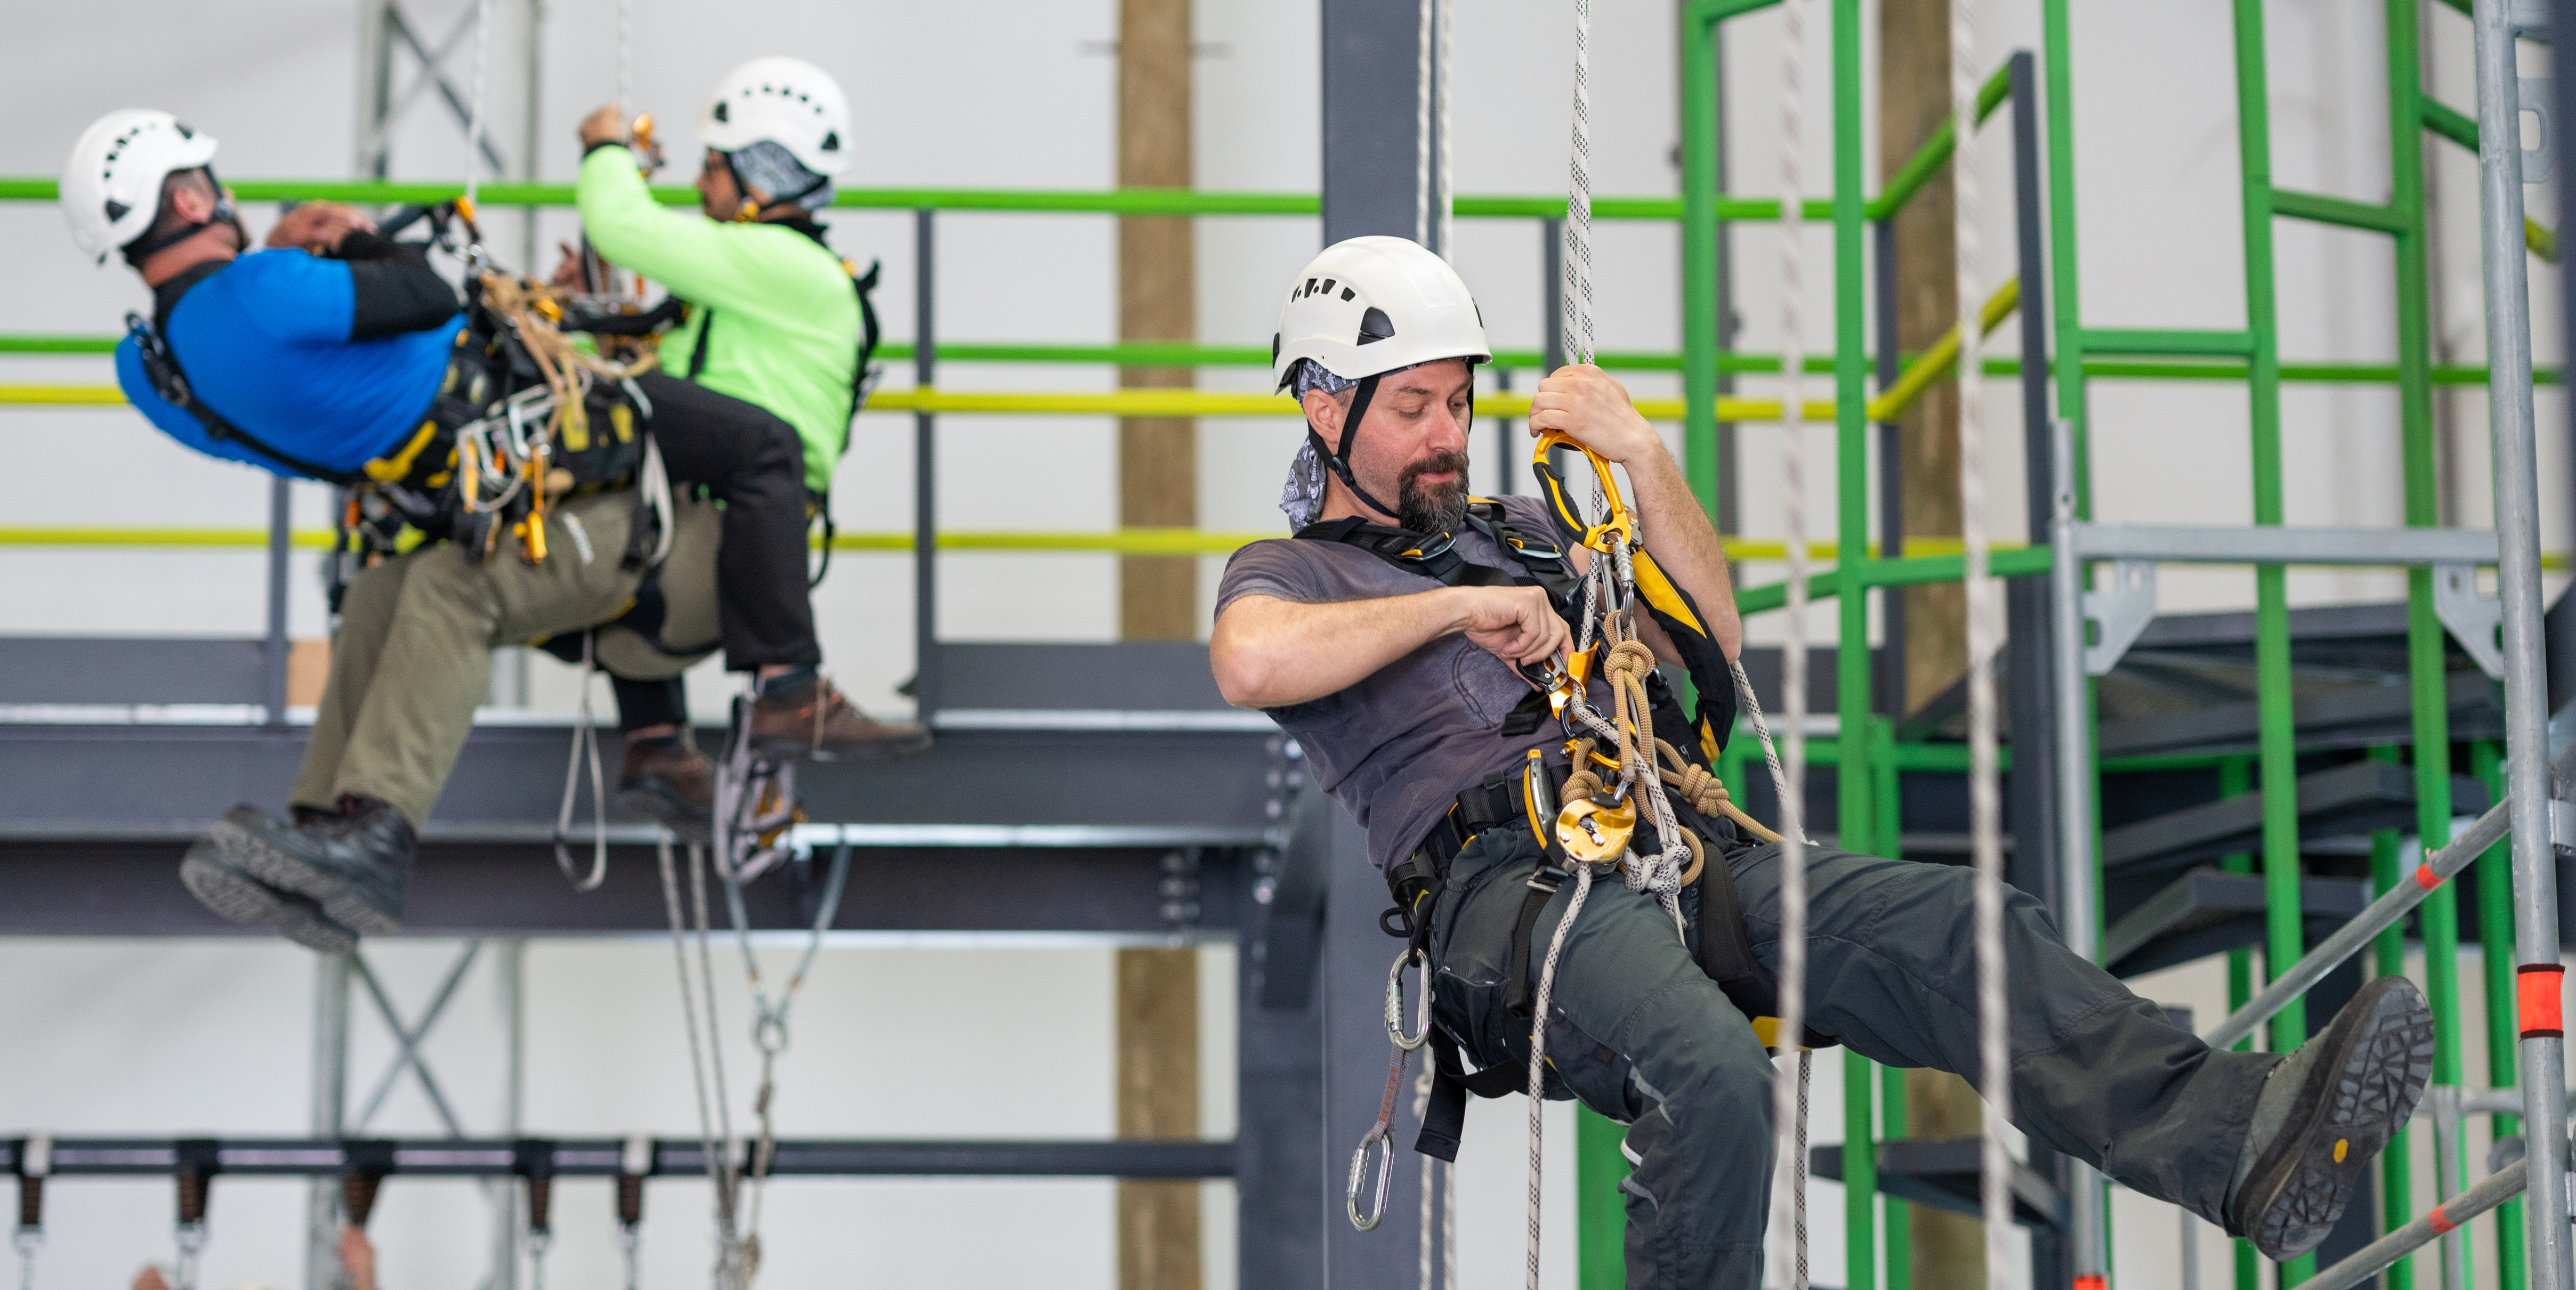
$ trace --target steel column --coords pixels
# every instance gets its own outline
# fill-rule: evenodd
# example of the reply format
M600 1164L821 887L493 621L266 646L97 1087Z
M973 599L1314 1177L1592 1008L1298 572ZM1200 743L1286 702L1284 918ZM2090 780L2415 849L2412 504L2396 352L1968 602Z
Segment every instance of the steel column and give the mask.
M336 1139L344 1132L349 1046L351 959L349 955L316 955L308 1132L317 1139ZM342 1273L336 1247L340 1226L341 1187L337 1178L316 1178L308 1185L304 1279L305 1290L336 1290Z
M2473 10L2490 415L2506 674L2507 785L2511 814L2516 962L2521 973L2545 977L2551 994L2543 1009L2523 1008L2518 1066L2524 1093L2528 1168L2544 1184L2530 1189L2527 1214L2528 1274L2537 1290L2576 1288L2576 1268L2571 1268L2566 1169L2564 1058L2557 983L2561 967L2554 852L2550 841L2546 687L2538 535L2538 502L2520 146L2519 77L2514 27L2505 0L2477 0Z
M916 666L913 687L917 721L931 722L938 703L937 598L936 415L928 410L914 413L915 499L914 589ZM934 209L926 207L915 210L914 231L915 299L915 378L918 388L934 389L936 368L934 262Z
M1317 1193L1322 1215L1322 1283L1338 1290L1395 1290L1413 1283L1418 1181L1407 1089L1394 1128L1394 1183L1384 1223L1371 1233L1358 1233L1344 1217L1344 1185L1349 1154L1374 1120L1385 1086L1389 1048L1380 1007L1388 966L1400 947L1377 930L1375 915L1389 903L1384 881L1368 859L1365 833L1346 811L1335 807L1325 857L1325 904L1317 993L1321 1016L1322 1122L1317 1126L1323 1165ZM1322 213L1325 244L1363 235L1413 236L1414 226L1418 13L1414 6L1373 0L1322 0ZM1552 338L1559 310L1548 309ZM1555 1162L1558 1169L1572 1169L1571 1158Z
M287 633L289 590L288 582L291 535L291 482L281 475L271 478L266 570L266 619L262 655L262 686L259 700L265 710L265 723L271 731L285 728L288 662L291 645Z

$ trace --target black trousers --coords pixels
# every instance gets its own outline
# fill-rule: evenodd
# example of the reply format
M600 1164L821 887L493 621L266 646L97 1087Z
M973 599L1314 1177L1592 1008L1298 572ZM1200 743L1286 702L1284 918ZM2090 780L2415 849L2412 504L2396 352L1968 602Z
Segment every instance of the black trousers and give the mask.
M721 639L730 671L749 671L760 667L812 665L821 662L807 582L807 490L801 437L792 425L759 406L656 371L636 379L652 406L651 431L675 487L698 484L724 505L717 577Z
M1633 1290L1752 1290L1759 1284L1770 1181L1773 1067L1745 1017L1696 962L1699 885L1683 891L1684 936L1655 902L1612 879L1594 883L1561 957L1549 1017L1550 1096L1571 1096L1628 1127L1624 1147L1637 1168L1625 1182L1627 1285ZM2144 1195L2181 1205L2224 1227L2223 1202L2264 1075L2279 1057L2211 1050L2098 967L2066 950L2038 902L2007 887L2004 931L2010 968L2011 1123ZM1971 870L1817 849L1809 851L1808 1023L1874 1060L1977 1077ZM1511 935L1538 852L1526 828L1484 831L1455 858L1433 912L1434 1017L1481 1066L1528 1060L1530 1022L1508 1012ZM1729 856L1752 948L1767 970L1778 971L1779 848L1766 845ZM1573 893L1569 882L1546 906L1532 940L1531 977Z

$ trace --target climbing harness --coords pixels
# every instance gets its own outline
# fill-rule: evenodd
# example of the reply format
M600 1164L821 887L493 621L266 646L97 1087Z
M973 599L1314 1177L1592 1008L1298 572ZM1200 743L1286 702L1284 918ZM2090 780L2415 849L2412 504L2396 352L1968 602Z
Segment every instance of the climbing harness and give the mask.
M14 1149L19 1195L18 1218L12 1241L19 1259L21 1290L34 1290L37 1256L44 1242L42 1211L44 1182L51 1172L52 1139L49 1135L35 1134L17 1142Z

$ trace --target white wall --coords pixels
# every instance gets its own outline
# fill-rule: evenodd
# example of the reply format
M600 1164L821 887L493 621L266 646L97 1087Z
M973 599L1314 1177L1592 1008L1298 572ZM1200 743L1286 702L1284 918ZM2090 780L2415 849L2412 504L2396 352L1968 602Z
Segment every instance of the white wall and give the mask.
M876 3L636 7L635 97L669 123L678 158L702 90L737 59L794 49L840 74L864 122L852 184L1096 189L1112 182L1112 3L911 6ZM1083 1135L1108 1128L1107 955L1101 946L937 948L852 940L826 952L785 1075L782 1132ZM0 1130L295 1132L304 1121L309 968L296 950L237 942L62 942L0 942ZM344 176L353 150L356 8L344 0L249 0L121 11L18 5L0 49L0 174L52 174L82 123L116 106L161 104L221 137L229 176ZM2075 5L2074 62L2083 315L2092 325L2242 326L2233 92L2225 5ZM791 1182L772 1198L772 1276L1108 1285L1112 1272L1105 1185ZM662 946L578 940L532 950L529 1125L547 1132L689 1132L692 1121ZM0 524L258 526L266 477L189 457L124 410L0 408L0 450L13 467ZM1318 182L1315 7L1208 0L1199 6L1198 183L1209 190L1312 191ZM940 222L940 333L951 341L1100 341L1114 331L1111 221L1084 215L950 215ZM0 548L0 633L254 634L262 612L256 552L74 552ZM2092 392L2098 512L2106 518L2231 523L2248 519L2247 412L2240 386L2103 381ZM2268 6L2275 170L2283 184L2376 201L2386 186L2379 19L2362 6L2283 0ZM1532 0L1467 0L1458 15L1458 190L1542 194L1562 184L1570 86L1564 6ZM963 528L1101 529L1114 521L1105 419L946 418L942 523ZM1670 6L1602 6L1592 31L1594 148L1602 193L1677 191ZM2386 386L2291 386L2284 405L2291 522L2395 523L2395 395ZM2293 360L2382 361L2394 352L2386 244L2284 221L2277 225L2283 354ZM940 630L955 638L1107 639L1113 632L1114 563L1103 556L952 557ZM14 331L101 334L146 299L129 274L81 262L49 209L0 203L0 274ZM910 667L909 567L899 556L843 555L817 601L831 664L864 703L889 710ZM1315 249L1313 219L1235 218L1201 222L1202 339L1248 345L1268 335L1273 287ZM109 1284L166 1245L166 1198L151 1184L61 1184L45 1283ZM1601 346L1667 350L1679 344L1676 235L1669 225L1596 226ZM572 123L616 83L610 0L547 5L540 174L570 177ZM1465 1169L1469 1283L1509 1278L1518 1261L1520 1108L1479 1103ZM467 1189L398 1184L380 1218L394 1286L453 1284L471 1275L482 1230ZM1293 423L1224 420L1201 426L1202 525L1268 531ZM1461 221L1458 257L1500 345L1535 348L1542 334L1536 230L1524 221ZM1729 26L1730 137L1737 191L1776 192L1777 13ZM2441 337L2459 362L2479 356L2474 173L2457 149L2435 140ZM209 1283L295 1277L294 1188L222 1184ZM844 531L909 529L909 419L863 419L834 501ZM889 333L910 335L913 270L906 216L846 211L832 217L844 253L884 258ZM496 1109L486 989L438 1046L470 1119ZM1735 231L1747 349L1778 344L1777 230ZM2482 397L2473 387L2444 396L2460 522L2487 521ZM656 1282L690 1278L705 1256L696 1204L680 1184L656 1189L649 1252ZM556 1284L609 1283L603 1197L567 1185ZM1975 146L1988 283L2009 273L2009 137L1991 127ZM1230 1132L1230 955L1208 955L1209 1132ZM1804 168L1813 192L1829 173L1829 67L1823 7L1810 5ZM2569 545L2563 399L2541 392L2544 544ZM2121 1270L2133 1284L2165 1284L2166 1211L2122 1202ZM1747 532L1780 532L1776 430L1744 430ZM952 388L1105 389L1105 369L952 365ZM463 160L453 129L421 112L396 144L398 177L455 177ZM1556 1107L1549 1189L1551 1284L1570 1276L1570 1133ZM2465 22L2428 5L2435 92L2469 107ZM2249 605L2250 577L2174 570L2163 581L2169 608ZM1980 5L1981 62L2037 43L2037 4ZM2017 497L2022 465L2009 390L1993 395L1992 495ZM1830 236L1807 234L1808 348L1830 346ZM2298 604L2392 596L2386 574L2295 572ZM382 951L396 994L416 1005L449 947L395 943ZM0 382L105 382L103 360L4 358ZM1839 1188L1815 1183L1817 1279L1840 1282ZM2206 967L2141 987L2216 1016L2224 995ZM498 0L494 103L509 108L519 6ZM1831 428L1810 428L1811 514L1831 515ZM2533 286L2542 362L2561 355L2554 277ZM1231 1275L1222 1188L1209 1206L1212 1286ZM293 631L324 631L318 592L300 572ZM461 0L417 0L423 29L446 32ZM537 701L568 703L567 675L540 660ZM1209 387L1259 388L1259 372L1214 369ZM1821 1061L1816 1104L1833 1106L1840 1061ZM425 1129L424 1108L404 1093L393 1127ZM300 489L299 524L323 523L319 493ZM540 221L540 246L571 234L560 213ZM2533 188L2534 214L2555 222L2555 192ZM1670 378L1639 377L1639 394L1677 393ZM697 701L720 707L722 681L706 675Z

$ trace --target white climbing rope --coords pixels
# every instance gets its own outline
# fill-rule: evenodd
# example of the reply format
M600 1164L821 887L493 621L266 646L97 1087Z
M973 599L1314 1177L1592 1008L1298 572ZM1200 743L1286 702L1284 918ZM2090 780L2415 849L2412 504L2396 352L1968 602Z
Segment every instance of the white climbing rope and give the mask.
M1450 79L1453 0L1420 0L1417 29L1415 241L1448 259L1455 260L1451 238L1453 220Z
M474 205L478 189L484 128L491 0L477 0L473 57L470 87L470 109L466 143L464 194L468 208Z
M807 981L826 934L835 920L846 886L852 847L845 841L836 848L820 901L801 956L775 999L769 994L752 943L742 882L719 871L730 917L744 964L748 991L754 1007L753 1042L761 1058L760 1081L753 1105L760 1129L745 1168L749 1194L740 1202L744 1276L746 1285L759 1265L762 1204L775 1153L774 1106L777 1092L776 1065L790 1041L789 1018L794 1000Z
M1563 342L1569 363L1591 363L1595 354L1592 313L1590 244L1591 190L1588 108L1588 42L1591 0L1575 0L1575 26L1569 200L1564 232Z
M716 1290L744 1290L748 1279L741 1274L740 1246L736 1234L734 1153L708 952L703 850L689 847L690 888L694 889L700 973L694 982L690 970L687 921L670 838L666 834L656 845L681 994L706 1171L715 1195L718 1260L714 1269Z
M605 817L606 795L598 726L592 704L593 680L597 672L594 634L584 633L580 689L565 783L553 837L553 848L558 867L576 892L589 893L604 884L608 859L607 825ZM593 801L593 855L587 875L581 872L568 849L567 842L585 756L588 765Z
M1979 187L1970 149L1977 121L1973 0L1951 0L1951 86L1958 355L1957 360L1961 506L1968 651L1971 838L1974 868L1973 925L1976 967L1980 1092L1983 1098L1981 1180L1986 1262L1990 1277L2008 1265L2012 1164L2004 1134L2010 1104L2000 811L1994 659L2002 639L2001 587L1991 575L1981 357Z
M616 12L617 110L622 131L633 116L632 80L632 0L618 0Z
M1452 33L1455 0L1434 0L1437 6L1437 51L1434 75L1437 103L1438 164L1436 198L1437 246L1442 258L1454 261L1453 134L1451 129Z
M1781 184L1781 381L1782 495L1788 566L1783 675L1787 755L1781 768L1779 882L1780 937L1777 961L1779 1044L1794 1048L1803 1043L1808 913L1805 865L1806 829L1804 787L1806 762L1808 551L1803 390L1803 103L1804 37L1802 0L1783 0L1779 145ZM1795 1085L1775 1076L1773 1086L1775 1215L1784 1190L1798 1219L1789 1235L1795 1251L1794 1290L1805 1290L1808 1285L1803 1217L1806 1164L1804 1115L1808 1064L1801 1055Z

